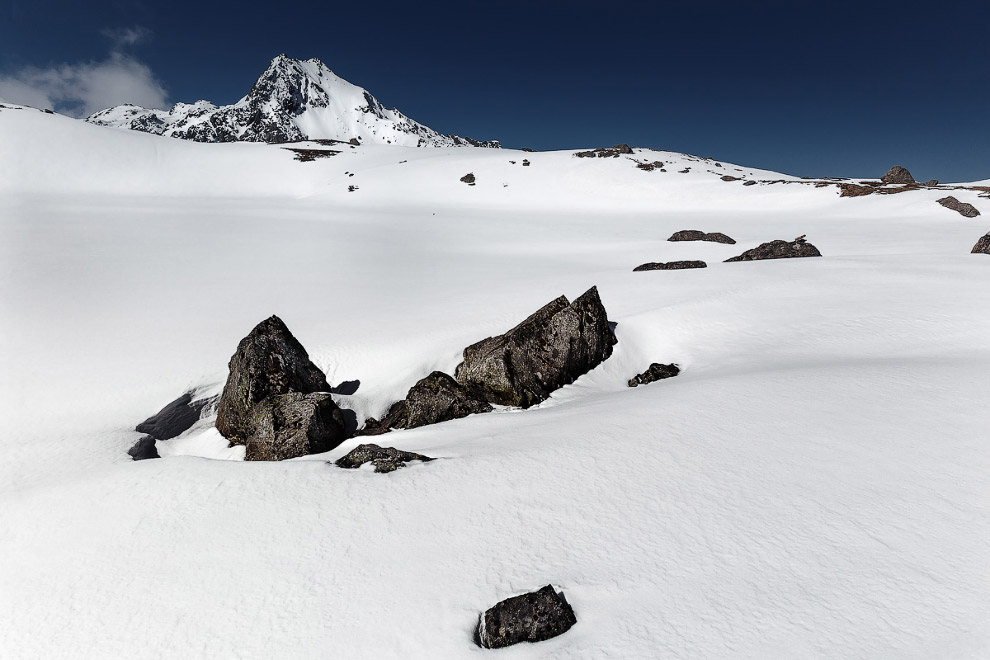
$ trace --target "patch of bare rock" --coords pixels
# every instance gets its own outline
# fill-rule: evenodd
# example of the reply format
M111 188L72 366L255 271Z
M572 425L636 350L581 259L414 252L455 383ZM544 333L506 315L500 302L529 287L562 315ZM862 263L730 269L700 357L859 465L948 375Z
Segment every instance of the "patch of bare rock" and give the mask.
M651 271L660 270L676 270L702 268L707 268L706 262L698 260L685 260L687 261L657 262L653 262L645 263L634 268L633 272Z
M573 156L581 158L596 158L618 157L621 155L630 155L635 152L626 144L619 144L609 148L597 148L592 150L580 152L576 152Z
M537 591L510 598L499 602L481 615L475 635L476 643L483 648L493 649L506 647L522 642L537 642L553 638L568 631L577 621L573 610L562 593L555 590L552 585L547 585Z
M806 241L804 235L791 241L776 240L762 244L735 257L725 260L726 263L731 262L787 258L810 257L821 257L822 255L816 247Z
M971 204L962 202L957 199L953 196L948 196L935 201L944 207L957 212L964 217L971 218L979 216L980 212L976 207Z
M677 376L680 372L680 368L674 364L668 364L652 363L647 370L629 380L627 384L631 387L652 383L660 380Z
M392 447L384 447L374 444L362 444L334 462L337 467L348 469L356 469L367 463L373 464L375 473L389 473L406 466L406 464L413 461L428 462L436 459L412 452L402 451Z
M979 239L970 252L974 254L981 253L986 254L990 254L990 232Z
M714 242L726 244L736 244L735 240L723 233L717 232L706 233L699 230L680 230L671 235L667 240L672 242L687 241L701 241Z

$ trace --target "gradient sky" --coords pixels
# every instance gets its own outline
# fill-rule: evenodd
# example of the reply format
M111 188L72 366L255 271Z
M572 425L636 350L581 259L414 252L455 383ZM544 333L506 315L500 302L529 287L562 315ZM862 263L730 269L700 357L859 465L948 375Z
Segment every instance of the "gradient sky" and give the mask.
M222 105L240 98L276 54L321 59L338 75L369 90L384 103L437 130L543 150L601 146L619 142L685 152L802 176L880 176L892 163L907 166L917 178L958 181L990 178L990 4L982 2L638 2L524 2L493 0L449 2L253 2L223 3L125 2L121 0L0 0L0 97L15 103L27 86L47 91L58 111L80 113L84 107L121 102L120 93L166 102L206 99Z

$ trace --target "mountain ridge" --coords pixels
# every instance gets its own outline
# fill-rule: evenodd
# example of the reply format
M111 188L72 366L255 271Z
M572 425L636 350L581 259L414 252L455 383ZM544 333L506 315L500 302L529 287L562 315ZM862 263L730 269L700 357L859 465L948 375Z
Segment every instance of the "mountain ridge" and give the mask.
M280 54L274 58L246 95L233 104L219 106L203 99L193 103L177 103L169 110L151 109L129 104L120 105L97 112L85 119L89 123L202 142L251 142L282 143L313 139L328 139L423 147L467 146L497 148L501 146L497 140L481 141L455 135L443 134L408 117L395 108L388 109L366 90L339 77L318 59L298 60Z

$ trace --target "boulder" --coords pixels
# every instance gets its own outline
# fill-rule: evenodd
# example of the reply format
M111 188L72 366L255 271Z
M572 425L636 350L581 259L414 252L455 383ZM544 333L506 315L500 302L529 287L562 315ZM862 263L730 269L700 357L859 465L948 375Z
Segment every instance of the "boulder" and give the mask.
M521 642L537 642L553 638L569 630L577 621L573 610L562 593L558 593L550 584L537 591L517 596L501 601L481 615L476 633L476 642L483 648L502 648Z
M672 242L687 241L701 241L716 242L726 244L736 244L735 240L721 232L706 233L699 230L681 230L676 232L667 240Z
M135 461L161 458L156 447L156 439L149 435L145 435L138 440L127 452L132 458Z
M629 387L636 387L642 384L648 384L659 380L676 376L680 373L680 369L674 364L668 364L652 363L647 370L631 379L627 382Z
M899 166L893 166L880 180L885 184L904 184L915 183L914 178L906 168Z
M246 441L246 460L278 461L332 450L347 438L346 423L341 410L334 402L329 392L308 393L290 392L267 397L252 409L254 431Z
M306 351L276 315L258 324L240 343L229 363L230 372L219 401L216 428L233 444L243 444L254 431L252 423L254 406L269 396L294 392L304 394L329 391L330 387L323 372L310 361Z
M743 186L750 186L757 185L758 182L754 180L748 180L743 183Z
M460 181L468 184L469 185L475 185L476 179L475 175L473 173L469 173L460 178Z
M643 264L633 269L633 272L661 270L677 270L684 269L703 268L707 267L706 261L694 260L692 261L653 262Z
M417 461L428 462L436 459L424 455L398 450L392 447L383 447L373 444L362 444L334 462L336 466L347 469L356 469L369 462L374 466L376 473L388 473L403 467L410 461Z
M979 239L971 251L971 253L979 253L990 254L990 232Z
M938 203L944 207L957 212L961 215L967 218L972 218L980 215L980 211L971 204L962 202L952 196L947 197L936 200Z
M876 189L872 186L851 184L852 183L839 183L840 192L840 197L855 197L869 195L874 193Z
M822 255L816 247L809 243L802 236L790 242L777 240L762 244L735 257L725 260L725 262L749 261L756 260L804 257L821 257Z
M204 409L208 409L216 402L216 398L193 400L193 392L188 392L168 404L157 413L135 427L136 431L147 434L158 440L164 440L176 437L192 427L201 417Z
M471 414L491 412L493 408L489 403L473 392L464 387L446 373L436 371L417 382L409 391L405 399L393 404L381 421L371 418L367 419L364 427L354 435L379 435L393 429L414 428L465 417Z
M455 371L456 381L489 403L527 408L546 399L556 389L573 381L608 358L616 341L596 287L592 287L572 303L562 296L549 303L505 334L485 339L464 349L462 362Z

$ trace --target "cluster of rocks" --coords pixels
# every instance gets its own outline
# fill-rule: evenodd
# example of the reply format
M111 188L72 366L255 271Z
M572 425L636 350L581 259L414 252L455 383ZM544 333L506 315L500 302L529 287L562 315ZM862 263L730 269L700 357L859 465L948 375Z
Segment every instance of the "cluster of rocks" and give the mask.
M537 642L553 638L566 632L578 622L573 610L561 591L557 592L552 585L547 585L537 591L509 598L498 603L480 616L475 635L475 642L484 649L502 648L521 642Z
M961 202L953 196L948 196L935 201L944 207L957 212L964 217L971 218L979 216L981 212L972 204Z
M631 387L652 383L660 380L677 376L680 372L680 368L674 364L668 364L652 363L647 370L637 375L628 381L628 386Z
M634 268L633 272L651 271L660 270L676 270L700 268L707 268L706 262L698 260L688 260L686 261L658 262L650 262L642 264Z
M619 144L609 148L597 148L589 151L577 152L573 155L580 158L593 158L618 157L621 155L630 155L635 152L626 144Z
M165 406L157 413L136 426L135 431L145 434L127 451L133 460L142 460L160 457L157 448L157 441L175 438L189 429L200 419L213 413L219 397L196 398L195 392L189 391Z
M806 241L804 235L791 241L776 240L762 244L735 257L729 258L725 262L751 261L755 260L804 257L821 257L822 255L816 247Z
M671 242L688 241L704 241L721 243L726 244L736 244L735 240L723 233L717 232L708 233L698 230L680 230L671 235L667 240Z
M660 161L655 161L651 162L641 162L636 164L636 168L646 171L651 171L658 170L662 172L667 172L664 168L664 162Z

